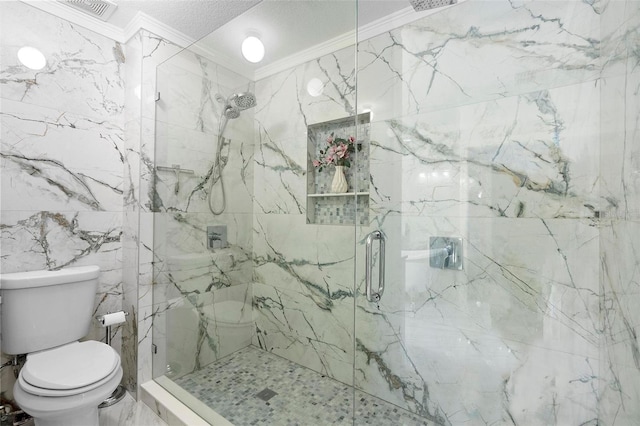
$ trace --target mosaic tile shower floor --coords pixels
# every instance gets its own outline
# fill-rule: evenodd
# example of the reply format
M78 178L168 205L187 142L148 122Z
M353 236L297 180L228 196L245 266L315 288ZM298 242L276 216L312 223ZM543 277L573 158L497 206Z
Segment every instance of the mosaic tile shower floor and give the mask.
M235 425L351 425L352 392L350 387L299 365L272 354L250 346L195 372L173 380L180 386ZM429 425L425 419L365 393L355 392L358 399L355 425ZM266 388L278 393L266 401L255 396Z

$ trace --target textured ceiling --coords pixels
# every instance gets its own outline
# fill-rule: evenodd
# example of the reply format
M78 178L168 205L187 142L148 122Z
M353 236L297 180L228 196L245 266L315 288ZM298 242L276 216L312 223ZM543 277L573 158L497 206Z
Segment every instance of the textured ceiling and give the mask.
M258 35L265 45L265 58L258 64L244 64L250 68L261 67L342 34L347 33L355 28L355 8L353 2L343 1L327 1L265 1L226 24L206 37L199 43L208 50L221 53L227 57L232 57L240 51L241 44L245 37L252 33Z
M113 0L118 6L115 13L110 18L108 22L124 29L138 11L142 12L196 40L201 38L228 22L260 2L259 0L134 0Z
M114 0L119 7L108 22L124 29L139 10L197 41L204 38L199 45L241 62L245 68L255 69L354 30L357 12L359 25L364 25L411 5L407 0L360 0L358 6L354 0L151 0ZM257 34L265 44L266 57L260 64L250 64L239 56L241 42L249 34Z
M108 22L124 29L138 11L142 12L196 40L201 38L237 17L263 1L261 0L110 0L116 3L118 7ZM292 30L298 28L303 30L295 32L297 36L304 38L305 33L323 31L333 36L338 35L338 31L346 21L349 27L353 28L356 5L356 0L264 0L263 11L268 14L274 26L280 25L281 31L292 33ZM409 0L358 0L359 25L363 25L410 6ZM258 10L254 15L263 13Z

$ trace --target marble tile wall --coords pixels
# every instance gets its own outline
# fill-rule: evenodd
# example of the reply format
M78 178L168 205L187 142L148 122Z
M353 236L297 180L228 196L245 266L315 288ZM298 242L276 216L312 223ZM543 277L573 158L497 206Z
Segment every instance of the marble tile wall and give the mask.
M1 192L0 220L1 244L0 268L3 273L95 264L102 269L96 301L95 315L121 309L123 294L123 171L125 153L124 130L125 55L123 45L50 15L21 2L0 2L2 44L0 48ZM47 66L39 71L30 70L18 63L16 51L25 44L39 48L47 58ZM13 382L13 373L3 370L2 395L10 398ZM93 324L88 338L104 340L104 329ZM113 344L120 352L122 326L113 328Z
M266 100L257 110L254 210L254 303L257 333L253 344L349 384L353 338L356 342L355 386L442 425L470 423L567 424L631 424L638 416L638 344L635 331L640 317L631 307L637 305L637 228L638 86L637 49L640 24L638 1L558 2L470 1L363 42L359 44L358 103L372 109L370 183L370 226L361 227L355 236L339 227L304 224L304 129L308 124L353 114L353 60L349 48L256 82L257 99ZM387 291L379 305L363 299L364 237L376 228L387 235ZM459 272L429 268L429 236L462 236L464 270ZM316 99L306 94L306 83L315 76L324 81L326 92ZM358 286L355 332L352 324L354 259Z
M347 117L355 113L354 50L350 47L256 82L256 93L259 103L256 112L256 144L254 170L253 235L254 278L253 291L256 326L254 345L346 383L351 383L353 352L353 303L354 229L348 226L307 224L307 126ZM324 90L320 96L312 96L306 91L307 83L316 77L323 82Z
M153 173L156 66L179 51L178 47L146 31L138 33L125 46L17 1L2 2L2 60L0 93L2 128L1 269L6 272L91 264L98 264L102 270L100 287L96 299L96 314L123 309L130 313L126 325L114 329L113 344L121 353L124 372L123 383L132 394L136 394L138 384L151 379L151 351L153 222L147 195L149 178ZM30 71L17 62L16 50L25 44L39 47L50 61L43 71ZM8 370L2 385L3 394L9 397L13 381ZM104 329L93 326L89 338L104 340Z
M127 90L125 94L125 109L124 140L125 146L123 184L123 235L122 240L123 262L122 278L124 287L123 300L122 304L125 311L129 313L129 317L123 332L123 350L121 358L123 370L123 385L132 395L137 396L137 356L138 352L137 333L139 316L138 307L138 293L137 288L139 264L138 247L140 239L139 224L139 194L141 122L141 109L142 103L135 91ZM131 82L142 82L142 44L139 33L126 44L127 61L125 65L125 80Z
M616 388L619 383L599 367L603 364L617 370L606 354L608 333L603 333L602 304L607 298L599 279L602 237L609 224L596 219L617 208L618 201L599 189L604 175L617 167L599 156L610 149L605 128L620 119L601 119L609 97L619 98L607 80L619 74L624 54L600 57L609 45L632 44L639 23L635 3L612 2L586 7L577 3L492 3L491 14L500 10L501 25L507 24L506 32L491 30L493 22L481 12L482 2L469 2L430 18L429 26L412 25L388 36L394 44L386 48L372 40L370 56L383 51L370 65L396 66L412 78L429 62L434 83L426 89L427 97L401 117L392 117L372 127L372 140L379 143L373 154L372 178L381 181L373 199L392 247L399 250L387 260L402 294L394 293L377 307L359 303L356 384L421 414L439 424L457 424L464 421L512 421L525 424L564 424L573 423L626 424L637 415L637 386L630 380L615 407L599 405L601 388ZM435 271L428 267L427 238L438 235L463 237L465 272ZM528 59L511 65L509 50L530 51L526 85L503 84L519 80L519 66ZM607 34L603 23L626 8L628 24L615 41ZM455 27L470 16L481 17L479 26L463 33ZM464 58L464 66L481 72L457 76L454 57ZM455 21L445 40L438 41L440 23ZM552 43L542 42L551 24L561 26ZM638 257L622 245L624 261L636 265ZM549 68L547 60L561 53L563 65ZM418 83L395 90L410 98ZM634 157L610 150L607 155L627 161ZM367 91L366 70L359 80L366 95L380 100ZM477 55L487 47L495 51L480 62ZM442 80L452 83L450 92L440 93ZM627 107L604 114L635 114ZM484 72L501 77L497 80L477 78ZM484 44L487 33L500 45ZM638 124L634 121L626 134L635 134ZM633 354L635 344L632 338L625 349ZM627 141L630 150L638 141L631 136ZM586 54L596 39L598 50ZM460 106L442 104L458 98ZM397 173L403 177L390 180L390 173ZM472 94L466 102L459 93ZM568 46L577 51L563 52Z
M612 207L604 214L600 234L600 274L602 297L601 306L603 338L600 343L600 418L603 424L634 424L640 416L640 353L637 332L640 319L636 308L640 302L639 252L638 248L640 216L640 78L637 47L640 42L640 5L636 2L623 2L603 17L603 39L607 40L607 54L602 58L605 66L602 82L601 123L601 195L611 200Z
M123 305L132 315L123 336L126 350L123 357L123 364L125 372L124 381L129 391L136 395L140 385L152 379L152 314L153 296L152 292L153 276L153 214L150 210L149 193L153 176L153 167L155 140L155 128L154 124L157 92L156 87L156 69L158 65L180 51L179 47L147 31L142 30L128 41L126 48L128 58L126 72L129 89L126 93L125 125L126 145L123 249L126 262L123 271L123 278L125 286Z

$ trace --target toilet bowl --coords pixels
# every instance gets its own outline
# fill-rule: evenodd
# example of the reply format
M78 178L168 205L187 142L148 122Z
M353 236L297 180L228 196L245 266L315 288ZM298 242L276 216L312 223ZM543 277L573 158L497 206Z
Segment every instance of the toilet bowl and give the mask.
M26 354L26 361L13 388L15 400L18 406L34 418L36 426L98 426L98 405L113 393L123 376L119 354L108 345L95 341L78 341L87 335L93 315L93 307L100 271L97 266L85 266L52 271L36 271L0 274L0 293L2 304L0 326L3 352L11 355Z
M158 352L166 354L166 359L162 359L163 364L158 365L156 375L164 374L173 379L180 377L196 368L196 362L203 366L237 351L251 344L255 321L251 304L233 300L229 300L213 303L212 298L203 298L208 302L196 308L187 306L178 299L170 300L168 305L173 307L167 310L162 317L166 328L164 333L166 337L164 350ZM214 349L206 344L202 344L199 334L202 326L206 327L207 335L215 342ZM194 357L195 352L198 356Z
M29 354L26 361L14 386L14 398L20 407L35 418L37 426L85 426L98 424L98 404L110 395L118 385L122 377L119 355L109 346L103 343L94 341L70 343L56 348Z
M229 301L218 302L213 305L215 323L220 341L219 344L219 357L223 357L228 355L251 344L254 328L255 330L255 314L250 304L246 304L240 301L228 300Z

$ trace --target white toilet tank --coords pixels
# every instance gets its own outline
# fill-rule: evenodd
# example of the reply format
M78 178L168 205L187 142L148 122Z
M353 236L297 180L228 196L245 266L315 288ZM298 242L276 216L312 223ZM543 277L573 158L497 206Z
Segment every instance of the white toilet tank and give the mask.
M4 274L0 274L1 316L1 345L3 353L12 354L23 354L51 348L78 340L88 334L94 308L94 303L100 271L99 266L84 266L63 269L55 271L35 271Z

